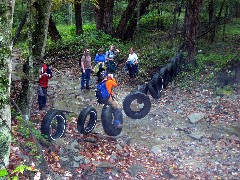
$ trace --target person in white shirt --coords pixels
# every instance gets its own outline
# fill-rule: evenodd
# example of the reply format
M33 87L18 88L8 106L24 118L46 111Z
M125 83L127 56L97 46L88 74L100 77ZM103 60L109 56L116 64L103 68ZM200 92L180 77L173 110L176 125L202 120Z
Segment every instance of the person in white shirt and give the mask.
M134 80L136 79L138 64L138 56L137 56L135 52L134 54L134 49L132 48L130 48L130 53L128 58L126 62L126 70L128 71L130 79L134 79Z

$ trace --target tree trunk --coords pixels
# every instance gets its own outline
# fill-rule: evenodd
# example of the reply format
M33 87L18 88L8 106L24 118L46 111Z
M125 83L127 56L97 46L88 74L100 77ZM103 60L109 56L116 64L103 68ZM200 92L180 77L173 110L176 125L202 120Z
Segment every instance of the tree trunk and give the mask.
M34 59L39 62L45 54L45 48L46 44L47 36L49 21L51 10L52 1L50 0L42 0L40 1L35 1L34 5L36 9L36 14L34 19L35 23L33 34L33 53Z
M78 1L80 0L76 0L74 1L75 11L75 15L76 31L76 35L81 35L83 32L82 22L81 7L81 2Z
M0 46L0 86L1 90L0 95L0 145L1 143L0 150L0 169L6 168L9 164L10 149L11 137L11 120L10 97L10 93L11 75L11 71L12 67L11 63L12 43L12 33L11 35L12 27L13 16L15 1L13 0L4 0L1 4L0 17L1 15L0 28L0 33L1 31L0 39L1 37Z
M125 11L122 16L115 33L115 37L122 39L124 39L124 36L126 33L128 23L130 20L134 12L135 7L136 9L137 3L139 1L135 0L131 0L128 5Z
M61 40L61 36L58 31L56 27L55 22L53 20L51 15L50 14L49 22L48 31L50 36L53 41L56 41Z
M210 34L209 40L211 44L214 40L215 38L215 28L216 30L215 25L216 27L215 23L216 25L215 20L215 13L214 8L215 10L214 5L214 0L209 0L208 13L209 11L209 25L210 27L215 26L211 29Z
M184 43L186 47L185 47L188 52L188 54L186 58L186 61L189 62L193 61L195 55L196 39L197 35L197 31L199 24L199 12L202 4L202 0L195 0L191 1L187 1L187 3L185 13L185 24Z
M112 27L113 19L113 13L114 1L112 0L105 0L104 12L103 25L102 29L104 33L105 32L107 34L113 35L113 25Z
M137 11L134 11L130 20L127 27L126 28L126 32L121 36L123 37L122 40L127 40L132 39L137 26ZM147 9L150 4L150 1L148 0L146 0L142 2L140 6L140 15L139 15L140 17L146 13Z
M95 6L94 11L94 15L95 19L96 27L97 30L101 30L103 26L103 22L102 20L104 17L104 10L103 12L104 8L105 0L99 0L99 2L98 6Z
M70 3L68 3L68 24L71 25L72 25L72 4Z
M23 18L20 23L15 35L13 40L13 44L14 46L16 42L20 35L20 33L22 29L25 24L27 19L27 14L29 13L25 13Z
M113 35L113 25L112 27L113 19L113 13L114 1L112 0L99 0L99 2L98 6L94 8L95 14L94 13L95 17L96 25L97 30L100 30L106 33L106 34Z

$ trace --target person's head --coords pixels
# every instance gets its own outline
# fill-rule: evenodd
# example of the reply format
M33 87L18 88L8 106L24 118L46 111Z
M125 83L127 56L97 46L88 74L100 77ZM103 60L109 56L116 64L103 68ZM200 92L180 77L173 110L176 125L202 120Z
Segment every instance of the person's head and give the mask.
M105 71L101 71L99 76L100 80L103 80L107 78L107 72Z
M101 47L98 51L98 54L102 54L103 53L103 49Z
M84 54L87 55L89 55L89 51L90 52L88 48L85 48L84 50Z
M134 50L131 46L130 51L130 53L133 54L134 52Z
M116 48L115 47L114 45L110 45L109 49L112 51Z

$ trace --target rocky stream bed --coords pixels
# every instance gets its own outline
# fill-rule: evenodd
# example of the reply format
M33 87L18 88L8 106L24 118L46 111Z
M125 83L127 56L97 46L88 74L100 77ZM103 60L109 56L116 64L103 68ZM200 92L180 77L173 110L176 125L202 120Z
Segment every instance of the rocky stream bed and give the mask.
M174 81L163 91L160 99L156 100L151 97L152 106L148 115L141 119L131 119L124 114L124 120L123 129L120 135L115 137L107 136L104 132L101 123L101 110L102 106L96 103L94 88L94 76L92 83L92 89L88 91L80 91L80 73L76 64L76 67L68 68L63 68L53 67L53 77L49 84L47 109L39 112L36 100L32 108L32 118L36 128L40 128L41 121L48 109L53 108L70 112L66 113L67 121L67 131L63 138L59 139L47 146L43 147L47 161L51 170L56 173L55 179L135 179L240 179L240 98L239 89L234 94L217 96L206 84L200 84L196 81L192 87L182 88L178 83ZM98 118L97 125L91 134L87 135L80 135L77 129L77 117L84 106L92 106L96 108L98 113ZM123 100L130 91L137 88L137 84L133 85L126 81L126 74L122 73L116 75L120 84L115 90L119 102L122 103ZM42 174L45 178L50 177Z

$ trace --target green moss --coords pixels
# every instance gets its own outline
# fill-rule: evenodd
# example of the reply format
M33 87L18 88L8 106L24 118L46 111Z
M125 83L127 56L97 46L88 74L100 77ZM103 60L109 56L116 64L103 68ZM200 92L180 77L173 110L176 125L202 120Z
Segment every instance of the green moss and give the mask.
M4 157L7 153L9 149L9 137L2 133L0 133L0 145L1 143L0 150L0 159L4 159Z

